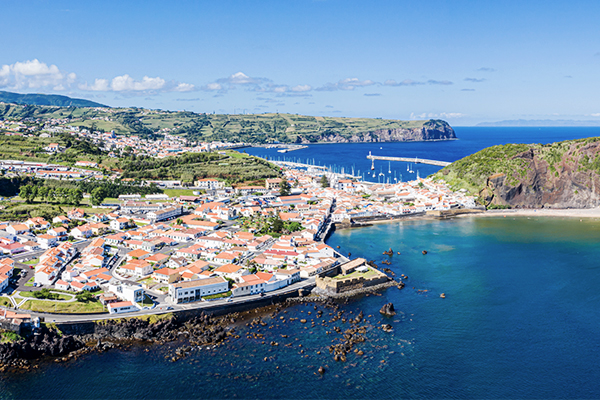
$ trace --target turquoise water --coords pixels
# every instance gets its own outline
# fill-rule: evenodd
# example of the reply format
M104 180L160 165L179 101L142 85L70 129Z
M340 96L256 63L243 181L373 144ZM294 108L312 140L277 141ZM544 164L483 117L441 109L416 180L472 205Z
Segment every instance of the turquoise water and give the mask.
M335 362L326 348L340 336L332 333L332 323L322 326L312 305L297 305L278 315L261 329L265 339L247 339L244 334L251 330L244 325L237 326L241 336L216 349L195 351L188 357L175 363L168 362L169 346L135 347L129 350L89 355L72 363L47 365L27 374L5 375L0 378L1 398L415 398L600 398L600 347L598 343L600 321L600 220L530 218L462 218L448 221L417 220L335 232L327 243L376 262L388 258L381 253L391 247L402 255L394 254L390 268L397 274L409 275L405 290L389 289L378 296L363 297L340 307L348 315L364 311L369 324L368 341L357 346L366 353L362 356L350 354L346 363ZM378 309L389 300L394 303L399 314L389 320L379 316ZM279 316L306 318L310 323L279 322ZM378 329L381 323L391 323L393 333L385 333ZM327 371L323 377L316 373L320 365L326 365ZM278 342L279 346L268 345L272 341Z

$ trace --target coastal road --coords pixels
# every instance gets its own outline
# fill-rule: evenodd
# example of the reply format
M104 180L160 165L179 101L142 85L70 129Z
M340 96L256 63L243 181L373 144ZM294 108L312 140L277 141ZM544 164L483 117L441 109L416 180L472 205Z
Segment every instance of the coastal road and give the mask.
M117 314L68 315L27 312L33 316L38 316L44 318L46 322L56 322L60 323L75 322L88 322L108 319L160 314L190 310L203 310L210 311L212 308L221 307L225 305L237 305L241 304L267 300L288 293L296 292L300 289L314 286L315 282L315 278L311 277L288 286L265 294L263 297L258 294L238 297L231 297L231 301L226 301L228 299L180 304L165 304L158 306L154 309L129 313Z

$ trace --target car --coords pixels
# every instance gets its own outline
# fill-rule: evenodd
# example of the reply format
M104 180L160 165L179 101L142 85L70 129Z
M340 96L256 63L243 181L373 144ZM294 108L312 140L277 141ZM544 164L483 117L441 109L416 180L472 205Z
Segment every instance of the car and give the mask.
M173 307L169 306L165 308L167 309L165 310L173 310Z
M262 291L259 296L262 297L266 296L265 295L264 291L263 293Z
M227 299L227 302L232 302L232 298L231 297Z

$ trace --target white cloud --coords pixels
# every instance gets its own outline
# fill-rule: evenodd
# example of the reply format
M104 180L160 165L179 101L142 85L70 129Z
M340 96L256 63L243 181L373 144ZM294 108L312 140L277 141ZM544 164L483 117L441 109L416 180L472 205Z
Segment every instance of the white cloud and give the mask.
M590 114L590 116L595 117L600 117L600 113L594 113Z
M375 84L375 82L371 80L366 80L362 81L357 78L347 78L339 81L335 83L328 83L316 89L318 91L326 91L349 90L353 90L358 87L363 87L370 86Z
M51 65L41 62L37 59L19 62L9 65L8 64L0 66L0 87L16 90L23 89L33 89L47 87L51 87L55 90L65 90L76 81L77 77L75 73L66 73L62 71L55 65Z
M210 83L206 85L201 87L202 90L209 91L213 91L222 90L223 88L221 84L217 83Z
M422 85L425 83L423 82L418 82L410 79L406 79L400 82L396 82L395 80L391 79L384 81L384 85L389 86L409 86Z
M413 86L429 84L430 85L452 85L453 82L446 80L433 80L431 79L425 82L421 81L415 81L411 79L406 79L400 82L396 82L394 79L389 79L384 82L384 85L389 86Z
M172 81L168 82L164 79L159 77L151 77L145 76L140 80L136 80L126 73L125 75L115 77L111 80L105 79L95 79L91 86L86 83L78 85L81 90L92 91L107 91L129 93L136 93L145 94L150 92L154 93L159 92L186 92L195 90L195 86L187 83L180 83Z
M441 113L423 113L419 114L411 113L410 115L410 119L413 120L420 120L436 118L448 119L461 118L465 117L468 115L461 113L449 113L443 112Z
M311 90L313 88L309 85L297 85L293 87L290 90L294 92L306 92Z

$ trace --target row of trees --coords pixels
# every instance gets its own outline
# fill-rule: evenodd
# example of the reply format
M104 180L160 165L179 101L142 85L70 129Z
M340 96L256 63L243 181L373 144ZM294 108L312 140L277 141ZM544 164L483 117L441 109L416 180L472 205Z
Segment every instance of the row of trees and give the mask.
M28 184L20 187L19 196L24 199L30 205L37 197L47 202L56 202L63 204L70 204L77 206L80 204L83 198L83 193L81 189L77 188L71 188L39 186L31 184Z

